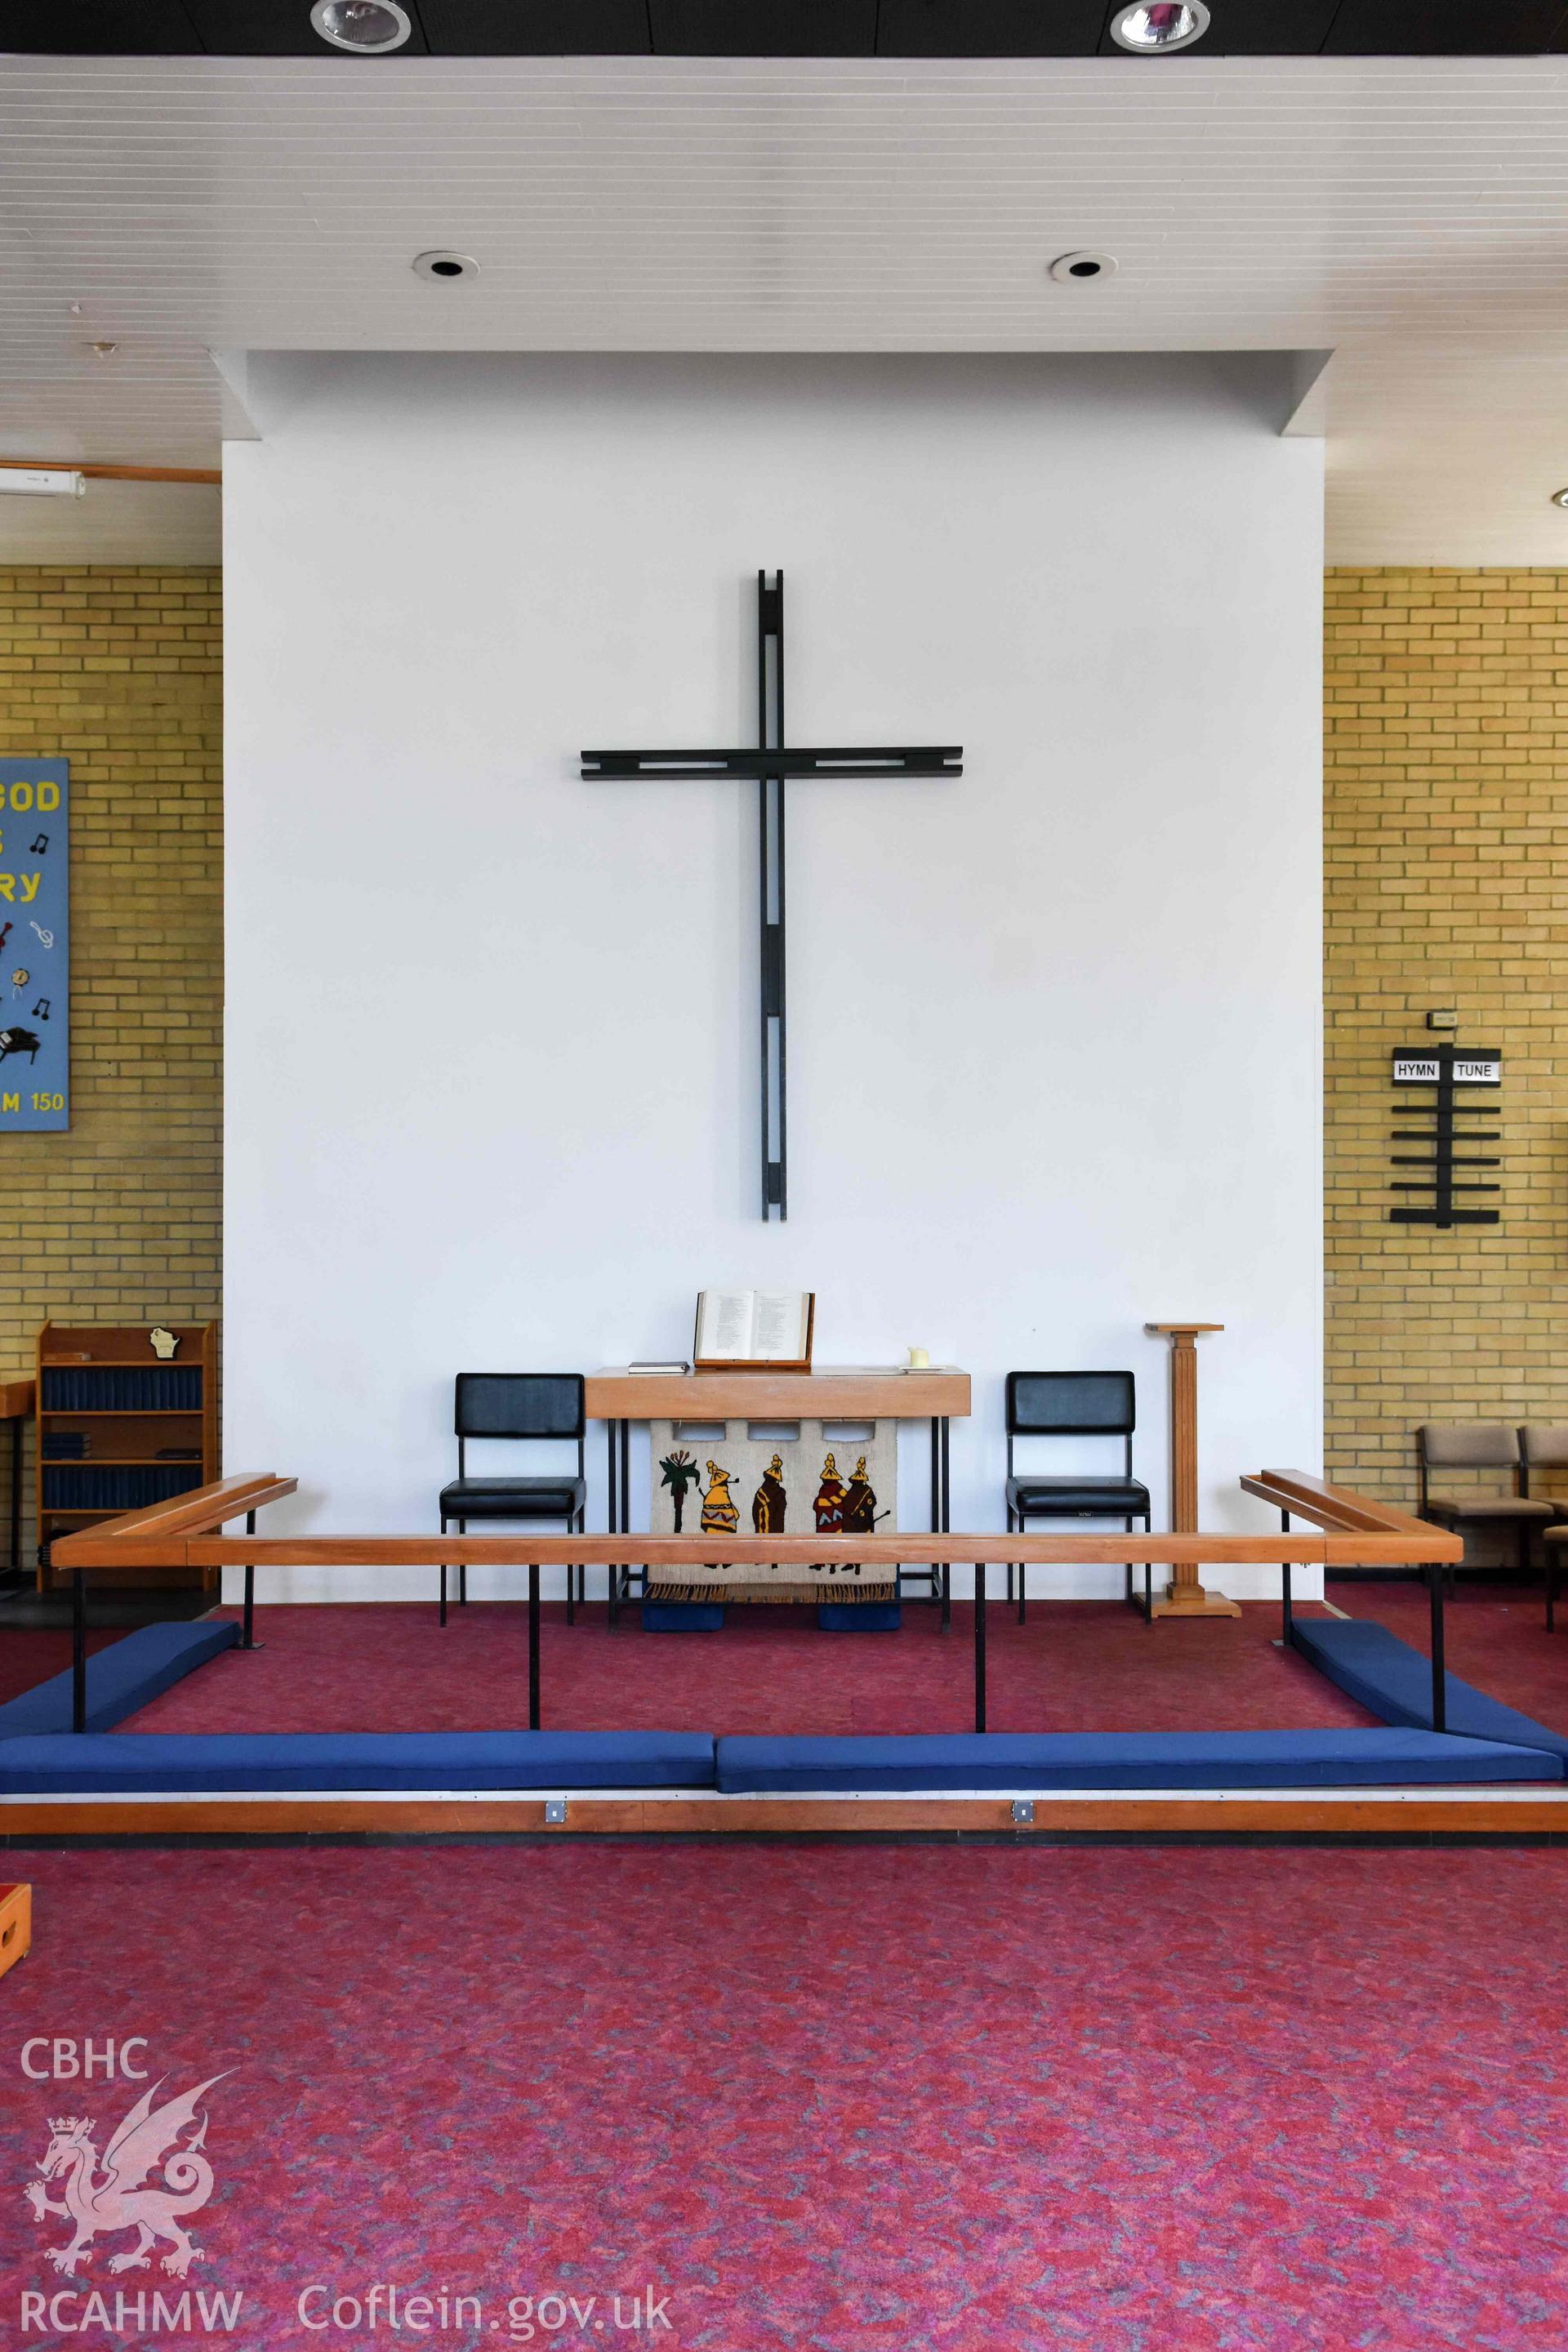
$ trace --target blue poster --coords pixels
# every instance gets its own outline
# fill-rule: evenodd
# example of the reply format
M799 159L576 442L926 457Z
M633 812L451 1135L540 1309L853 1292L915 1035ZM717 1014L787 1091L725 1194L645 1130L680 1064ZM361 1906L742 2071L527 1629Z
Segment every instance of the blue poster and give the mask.
M68 920L68 763L62 759L0 758L0 1133L68 1129L69 1122Z

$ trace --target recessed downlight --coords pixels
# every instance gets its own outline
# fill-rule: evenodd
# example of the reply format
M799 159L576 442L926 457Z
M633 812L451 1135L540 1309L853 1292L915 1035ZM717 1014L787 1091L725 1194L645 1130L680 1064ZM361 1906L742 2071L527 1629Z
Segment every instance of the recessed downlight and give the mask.
M1137 0L1137 4L1121 8L1113 17L1110 28L1112 40L1131 53L1147 55L1167 53L1190 47L1204 37L1211 22L1210 11L1202 0Z
M405 46L412 32L411 18L396 0L315 0L310 11L310 24L326 43L343 50L364 55L384 54Z
M1560 508L1568 509L1568 488L1564 488L1551 494L1551 502Z
M1065 253L1049 265L1049 277L1059 282L1088 284L1105 279L1117 273L1118 262L1114 257L1100 251L1081 250Z
M412 266L416 274L437 282L450 282L478 277L480 266L470 257L448 249L434 249L416 256Z

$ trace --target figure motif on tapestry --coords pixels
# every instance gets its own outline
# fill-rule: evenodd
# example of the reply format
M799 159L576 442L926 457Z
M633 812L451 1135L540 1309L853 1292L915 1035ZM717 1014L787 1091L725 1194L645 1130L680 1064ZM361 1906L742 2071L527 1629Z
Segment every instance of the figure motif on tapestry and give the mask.
M683 1528L683 1512L688 1486L699 1485L700 1475L691 1455L682 1447L660 1460L661 1484L671 1490L674 1533L680 1534Z
M703 1533L722 1535L736 1532L739 1522L739 1510L731 1495L730 1488L732 1475L710 1459L706 1465L710 1482L703 1497L700 1528Z
M820 1484L813 1504L816 1532L836 1537L843 1531L846 1486L837 1475L835 1454L829 1451L825 1459ZM837 1576L839 1563L816 1563L811 1565L816 1570L826 1564L830 1576Z
M759 1533L782 1533L785 1531L786 1492L782 1480L783 1465L782 1456L774 1453L752 1502L753 1530Z
M888 1516L887 1512L878 1513L876 1508L877 1497L867 1475L867 1456L863 1454L858 1457L844 1495L842 1519L843 1531L847 1534L873 1533L878 1517Z

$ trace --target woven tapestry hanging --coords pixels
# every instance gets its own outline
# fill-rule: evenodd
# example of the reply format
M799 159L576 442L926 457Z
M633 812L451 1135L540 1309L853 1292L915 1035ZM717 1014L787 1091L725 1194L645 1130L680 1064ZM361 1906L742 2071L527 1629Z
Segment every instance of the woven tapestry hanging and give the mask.
M896 1528L897 1422L761 1423L742 1419L717 1424L653 1422L652 1532L723 1537L744 1528L760 1534L818 1533L837 1538ZM806 1602L894 1601L896 1575L890 1564L835 1561L799 1567L750 1563L682 1564L668 1581L650 1568L647 1593L649 1601Z

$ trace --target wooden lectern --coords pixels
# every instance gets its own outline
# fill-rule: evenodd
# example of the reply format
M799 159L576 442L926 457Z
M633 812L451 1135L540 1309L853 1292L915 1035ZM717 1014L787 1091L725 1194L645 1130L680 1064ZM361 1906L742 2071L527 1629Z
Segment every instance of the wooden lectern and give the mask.
M1171 1342L1170 1394L1171 1532L1195 1533L1198 1526L1196 1337L1225 1328L1221 1325L1198 1322L1145 1324L1148 1334L1166 1337ZM1163 1597L1152 1602L1153 1616L1235 1617L1240 1614L1239 1605L1222 1595L1204 1589L1195 1562L1175 1563Z

